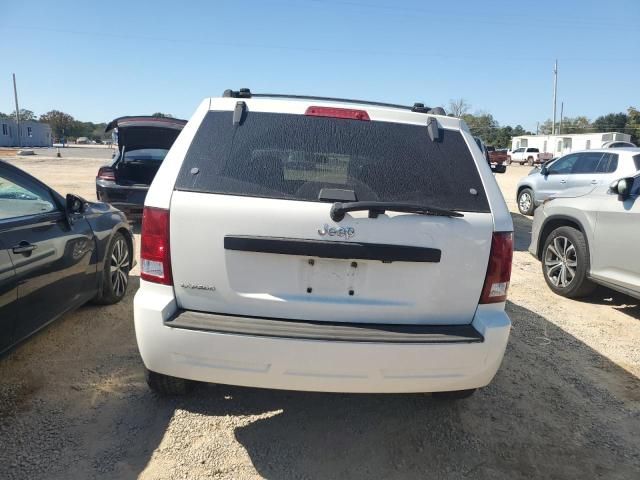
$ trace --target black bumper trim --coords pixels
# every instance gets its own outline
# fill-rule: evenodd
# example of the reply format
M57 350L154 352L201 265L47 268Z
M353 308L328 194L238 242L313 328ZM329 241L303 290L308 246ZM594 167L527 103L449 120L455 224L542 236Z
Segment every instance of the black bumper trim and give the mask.
M347 342L426 344L479 343L484 341L483 336L471 325L429 325L326 322L248 317L180 310L163 324L167 327L200 331L277 338Z
M441 258L441 250L432 248L410 246L368 243L333 241L285 238L280 237L242 236L224 236L224 249L229 250L265 253L340 259L350 259L379 260L385 262L401 261L408 262L422 262L439 263Z

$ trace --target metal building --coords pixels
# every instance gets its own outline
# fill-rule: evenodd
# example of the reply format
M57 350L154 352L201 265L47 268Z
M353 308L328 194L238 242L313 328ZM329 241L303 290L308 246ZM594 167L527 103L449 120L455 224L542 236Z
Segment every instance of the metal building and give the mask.
M0 146L9 147L48 147L52 145L52 135L50 126L48 124L31 121L20 122L20 137L18 137L18 126L15 120L4 118L0 120Z

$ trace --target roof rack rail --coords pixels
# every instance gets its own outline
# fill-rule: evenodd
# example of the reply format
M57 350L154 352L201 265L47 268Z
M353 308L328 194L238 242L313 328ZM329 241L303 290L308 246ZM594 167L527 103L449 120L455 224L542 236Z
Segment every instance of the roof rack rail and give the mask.
M445 110L441 107L435 107L433 108L427 107L422 103L416 103L412 106L362 100L328 97L300 95L257 93L253 93L247 88L242 88L237 91L228 89L223 92L223 97L228 98L279 98L309 100L329 101L386 107L407 110L419 113L429 113L439 115L446 115Z

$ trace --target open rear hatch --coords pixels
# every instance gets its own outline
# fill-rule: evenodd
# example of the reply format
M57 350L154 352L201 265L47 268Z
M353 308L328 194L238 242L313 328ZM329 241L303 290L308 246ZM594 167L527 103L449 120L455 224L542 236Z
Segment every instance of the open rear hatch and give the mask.
M229 315L331 322L461 325L471 323L483 289L492 244L493 220L478 170L463 136L456 130L441 129L435 141L428 133L427 126L325 116L246 112L240 124L231 112L211 111L205 117L184 160L171 201L170 214L171 264L176 298L181 309ZM345 202L362 206L364 202L380 202L336 213L336 204ZM402 208L408 204L426 208Z
M121 117L109 123L106 128L106 132L115 130L118 146L118 158L114 165L116 183L128 186L149 186L164 158L187 121L171 118L141 117Z

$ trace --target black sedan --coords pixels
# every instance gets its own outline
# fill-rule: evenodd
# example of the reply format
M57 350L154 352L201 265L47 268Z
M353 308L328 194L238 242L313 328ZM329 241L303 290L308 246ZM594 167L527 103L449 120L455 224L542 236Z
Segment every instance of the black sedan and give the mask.
M103 304L112 304L121 300L125 295L129 281L129 271L134 266L133 237L127 219L123 213L104 203L92 203L70 194L64 198L40 181L8 163L0 161L0 354L67 312L91 300Z
M148 189L170 148L187 122L186 120L164 117L129 116L117 118L107 125L105 132L113 131L118 144L118 148L110 165L101 167L96 177L96 195L99 200L110 203L119 209L125 211L129 219L141 219L144 202Z

